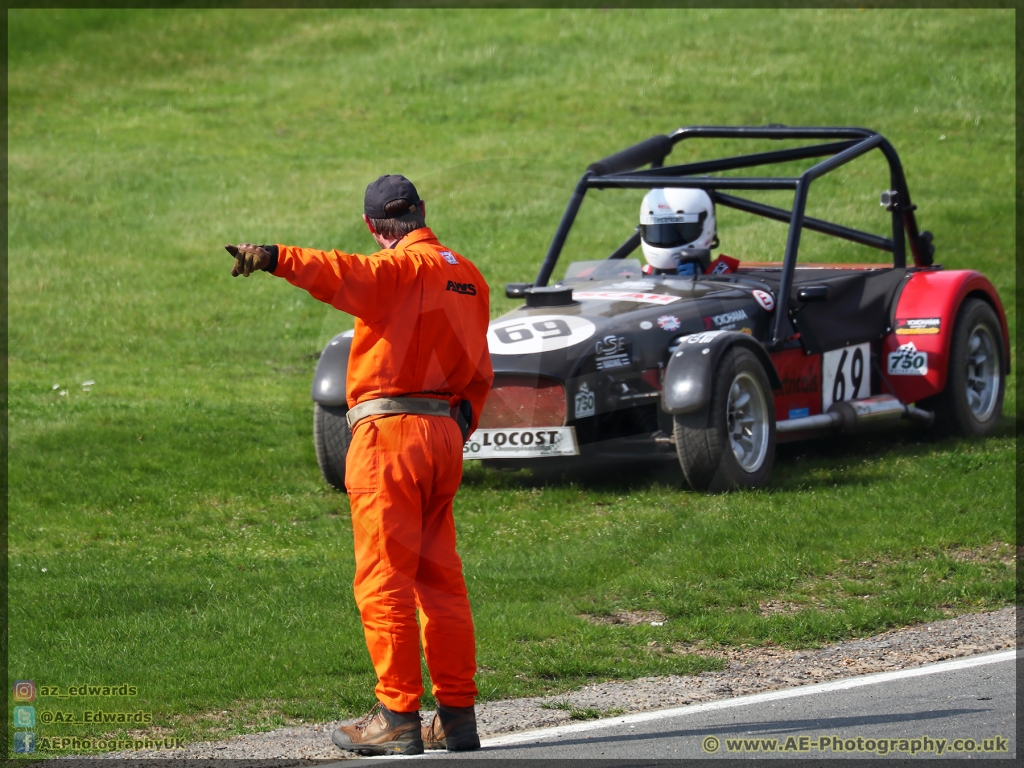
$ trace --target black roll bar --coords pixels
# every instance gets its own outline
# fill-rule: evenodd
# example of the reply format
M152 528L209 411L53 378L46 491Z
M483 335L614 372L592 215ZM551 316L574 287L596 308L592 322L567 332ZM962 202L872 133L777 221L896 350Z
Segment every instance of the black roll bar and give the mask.
M892 252L894 247L891 239L867 233L812 217L804 216L803 228L830 235L884 251ZM788 224L792 223L792 212L787 210L743 198L716 192L710 195L716 204L761 216Z
M792 127L772 125L757 127L700 126L683 127L669 135L655 136L591 165L577 183L533 285L546 286L588 189L625 188L698 188L707 190L716 203L790 224L788 234L771 345L781 345L786 311L803 227L892 253L895 268L905 267L907 235L915 266L931 265L930 234L919 233L900 159L891 144L877 132L855 127ZM886 238L804 215L811 182L876 148L884 154L890 168L892 237ZM690 138L718 138L823 140L832 142L664 167L664 159L676 143ZM697 175L818 157L827 158L803 172L799 178L750 178ZM791 211L720 193L724 189L750 189L755 190L794 189L794 201ZM637 232L611 255L617 259L625 248L636 249ZM636 170L650 163L648 169Z

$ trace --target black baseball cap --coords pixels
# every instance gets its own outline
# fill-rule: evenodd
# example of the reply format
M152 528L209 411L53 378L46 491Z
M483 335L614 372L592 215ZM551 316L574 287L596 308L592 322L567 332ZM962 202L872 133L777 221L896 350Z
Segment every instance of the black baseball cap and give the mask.
M391 174L381 176L367 186L364 199L364 212L368 217L376 219L393 218L403 218L408 215L418 213L421 200L413 183L401 174ZM405 200L409 205L408 210L397 216L389 216L385 211L385 205L396 200Z

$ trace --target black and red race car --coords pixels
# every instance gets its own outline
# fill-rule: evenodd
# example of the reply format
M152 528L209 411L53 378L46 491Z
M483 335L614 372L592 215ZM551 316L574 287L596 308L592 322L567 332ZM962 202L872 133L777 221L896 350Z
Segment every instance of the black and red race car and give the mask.
M591 165L579 181L534 283L508 284L505 292L525 305L491 322L488 338L495 378L479 427L465 446L465 457L505 467L557 466L574 462L662 457L677 460L693 489L716 491L764 486L770 475L776 443L815 436L828 429L852 432L889 426L905 418L933 428L975 436L990 433L999 423L1009 362L1006 318L998 295L988 278L972 270L946 270L933 263L932 235L919 231L902 167L894 147L880 134L859 127L688 127L647 140ZM641 245L638 230L605 259L571 263L560 283L548 285L566 238L588 190L618 188L645 190L672 187L705 189L715 204L789 224L782 262L750 261L721 256L700 276L646 275L631 254ZM874 150L880 151L889 165L889 187L880 197L892 223L889 235L873 234L804 215L814 180ZM325 348L314 378L315 439L320 468L330 484L343 489L345 434L344 376L350 339L343 333ZM671 166L663 164L677 142L701 138L798 140L798 146ZM814 264L797 262L803 230L819 232L891 254L891 262L867 264ZM807 169L792 177L736 176L725 172L821 158ZM795 192L790 210L732 194L739 190L781 190Z

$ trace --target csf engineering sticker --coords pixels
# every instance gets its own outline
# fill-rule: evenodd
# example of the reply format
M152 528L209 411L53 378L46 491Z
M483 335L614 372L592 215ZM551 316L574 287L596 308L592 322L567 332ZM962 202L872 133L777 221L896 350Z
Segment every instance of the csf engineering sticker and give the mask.
M928 356L927 352L917 350L912 341L902 345L894 352L888 354L888 375L925 376L928 372Z
M595 362L597 370L605 370L631 366L631 361L625 338L609 335L595 343Z
M464 459L521 458L530 458L552 456L576 456L578 452L574 427L537 427L517 429L477 429L464 446Z

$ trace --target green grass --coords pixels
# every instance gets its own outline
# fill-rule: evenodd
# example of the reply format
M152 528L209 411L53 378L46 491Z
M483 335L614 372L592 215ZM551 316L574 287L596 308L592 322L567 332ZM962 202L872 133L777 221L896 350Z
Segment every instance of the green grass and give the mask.
M48 685L129 683L140 691L126 708L153 711L155 732L197 739L360 713L372 703L372 674L351 592L352 548L347 498L324 488L312 452L309 383L320 346L352 320L272 277L231 280L222 243L253 240L367 251L374 245L358 220L364 186L382 172L404 172L417 183L441 238L476 261L492 286L494 315L512 308L500 286L533 277L574 183L587 164L638 140L687 124L859 124L882 131L901 153L922 227L934 231L941 264L984 271L1000 290L1015 338L1013 14L1009 11L42 11L9 13L9 676ZM1009 378L1003 428L987 441L930 440L909 429L870 438L825 440L781 449L771 485L761 492L708 497L683 491L672 474L636 471L554 480L468 468L455 511L479 639L479 686L484 699L562 692L591 681L713 669L716 661L676 650L686 643L815 645L963 612L998 608L1014 600L1015 377ZM873 160L813 189L808 213L880 228L877 194L888 182ZM640 194L606 192L587 201L566 255L602 256L634 226ZM785 228L722 212L723 251L745 259L780 258ZM807 257L861 260L875 255L808 234ZM660 610L666 624L615 625L594 619L624 610ZM36 710L112 706L111 702L38 699ZM97 735L105 729L47 725L37 735Z

